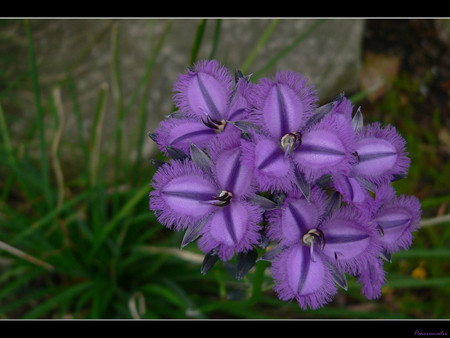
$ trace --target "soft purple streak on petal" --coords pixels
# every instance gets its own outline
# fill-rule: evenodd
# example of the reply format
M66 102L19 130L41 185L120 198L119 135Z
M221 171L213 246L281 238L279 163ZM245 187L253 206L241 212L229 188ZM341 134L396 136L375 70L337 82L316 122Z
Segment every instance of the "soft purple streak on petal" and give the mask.
M386 283L385 276L385 272L383 268L383 261L380 259L370 261L366 262L366 266L362 270L358 280L362 285L361 289L361 293L366 296L367 299L377 299L381 297L381 287Z
M333 180L332 185L343 197L343 201L357 205L361 205L366 203L371 197L367 189L355 178L350 176L342 175L335 175Z
M189 154L189 148L191 142L195 144L200 148L202 148L218 134L212 129L207 127L199 120L192 118L184 118L180 119L170 118L161 122L159 128L155 131L157 143L162 151L167 155L166 147L172 146L183 151L184 153Z
M177 107L186 115L200 117L208 114L216 120L222 120L227 112L228 108L228 102L233 80L227 69L214 60L197 62L193 70L189 70L187 74L180 75L174 86L174 101Z
M215 164L213 167L213 171L218 183L222 190L226 190L232 193L234 197L232 198L237 198L251 194L255 191L252 168L245 165L242 160L241 142L240 133L238 132L230 132L228 137L225 136L219 137L213 142L212 142L208 148L212 160Z
M288 194L280 209L270 210L266 214L269 225L267 234L270 240L280 242L280 244L288 246L302 241L302 237L310 230L318 227L327 204L327 198L325 192L316 187L313 187L310 194L310 198L309 203L299 191L293 191Z
M292 152L292 156L298 167L304 173L307 180L312 183L324 174L346 174L350 171L352 158L351 152L352 152L355 134L350 124L339 118L338 114L333 115L329 114L323 118L320 122L302 133L302 142L300 146Z
M350 206L345 206L339 209L321 224L320 228L324 235L326 244L323 249L323 253L338 267L349 273L355 274L359 271L366 260L378 257L381 249L381 241L375 225L369 223L368 214L360 210Z
M420 219L422 213L419 200L413 196L408 196L402 195L399 197L394 197L386 201L377 211L372 218L372 221L383 228L383 245L389 253L393 253L403 249L407 249L412 243L413 238L412 234L419 226Z
M260 229L259 222L261 221L262 211L257 207L249 203L238 200L233 200L229 205L219 209L210 219L204 228L202 236L198 241L199 248L205 253L217 248L219 257L223 260L229 260L235 252L245 252L249 250L258 243L260 237L259 230Z
M153 177L153 190L150 194L149 208L154 211L158 218L159 222L170 228L177 230L185 228L197 222L202 218L213 212L215 207L204 202L217 194L218 188L214 181L199 168L189 161L185 160L183 161L173 161L158 168Z
M248 81L244 78L240 78L237 83L235 88L232 93L227 114L224 118L230 121L236 121L240 120L245 119L247 113L249 109L249 98L253 85L250 81Z
M273 80L266 78L261 79L255 86L250 102L256 109L251 113L255 119L259 119L267 132L274 138L279 140L285 134L295 131L299 131L306 121L311 115L315 107L316 96L313 87L308 85L306 78L297 73L291 72L278 72Z
M285 190L290 190L294 184L293 169L293 164L290 156L285 157L283 151L277 141L262 135L255 133L251 133L253 141L243 141L242 146L242 160L245 165L253 169L253 174L256 182L260 190L266 191Z
M395 128L389 125L383 128L379 123L373 123L368 125L358 134L358 138L355 144L355 150L358 154L359 162L354 165L352 171L356 175L376 184L382 184L390 181L393 175L403 173L409 169L410 160L407 156L408 154L405 149L406 143L402 136L398 134Z
M276 257L272 264L272 275L274 279L274 288L279 298L286 301L295 299L303 310L309 308L314 309L319 308L331 300L337 289L332 280L330 271L326 265L323 257L319 252L315 252L315 260L311 261L310 248L297 244L286 249Z

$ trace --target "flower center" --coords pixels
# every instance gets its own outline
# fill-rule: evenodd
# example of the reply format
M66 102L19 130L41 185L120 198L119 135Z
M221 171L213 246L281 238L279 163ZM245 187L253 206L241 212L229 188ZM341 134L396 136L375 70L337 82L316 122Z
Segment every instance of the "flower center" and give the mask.
M219 132L223 131L226 125L226 120L224 120L218 121L214 119L209 115L206 116L206 122L203 118L203 117L201 118L203 123L208 127L214 129L218 132Z
M224 190L222 190L217 196L213 198L216 202L213 203L214 205L219 206L226 206L230 204L232 199L232 193L228 191Z
M310 229L302 238L303 243L307 246L312 246L316 243L318 242L322 247L323 248L325 244L325 239L322 231L318 229Z
M299 132L293 132L286 134L281 138L280 143L281 148L285 151L285 154L291 153L294 150L299 146L301 145L301 140L302 134Z

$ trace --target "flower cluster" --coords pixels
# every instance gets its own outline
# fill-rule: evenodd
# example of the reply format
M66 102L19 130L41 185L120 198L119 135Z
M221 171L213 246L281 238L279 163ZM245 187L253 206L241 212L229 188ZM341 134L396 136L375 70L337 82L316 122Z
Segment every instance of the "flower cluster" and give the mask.
M150 204L160 223L175 231L186 230L181 247L195 241L205 254L201 273L206 273L217 260L228 261L236 254L238 262L236 277L241 278L259 260L270 260L275 293L283 300L296 300L302 309L316 309L331 301L338 287L347 288L346 274L356 276L361 284L361 291L369 300L380 297L385 278L383 264L397 251L406 249L412 244L412 233L418 228L421 214L420 203L414 196L398 196L392 185L393 181L404 178L410 165L405 142L393 126L376 123L364 124L361 109L354 110L352 103L342 93L327 104L319 106L315 89L302 74L289 71L279 72L272 78L263 78L255 83L238 71L232 76L228 69L213 60L199 62L178 78L174 86L174 102L177 110L166 118L151 136L170 161L154 163L159 167L153 177Z

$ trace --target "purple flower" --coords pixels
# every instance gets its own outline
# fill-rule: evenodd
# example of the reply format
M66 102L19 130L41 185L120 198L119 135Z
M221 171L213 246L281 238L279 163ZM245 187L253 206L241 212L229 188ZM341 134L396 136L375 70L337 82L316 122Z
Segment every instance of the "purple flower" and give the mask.
M383 264L397 251L407 249L412 243L412 233L418 228L421 215L420 202L413 196L397 196L391 182L405 177L410 164L405 141L392 125L382 126L378 121L364 126L361 108L353 114L354 105L342 93L330 102L318 107L315 89L302 75L290 71L278 72L273 79L264 78L254 85L237 70L234 80L226 68L213 60L200 62L179 77L174 86L174 101L178 110L162 123L152 136L162 151L171 157L171 162L154 162L159 166L153 178L149 204L161 224L176 231L186 230L181 247L196 240L199 248L206 254L201 273L206 273L218 259L228 261L237 253L236 279L240 279L257 261L255 246L264 249L270 241L276 246L258 258L270 261L275 290L280 299L288 301L295 299L302 309L316 309L331 301L337 292L337 286L347 289L346 273L355 276L361 285L361 293L369 299L379 298L386 279Z
M413 237L412 233L418 229L422 212L419 200L414 196L401 195L397 196L393 187L389 184L385 184L375 191L375 197L371 212L371 222L378 226L382 235L382 243L385 253L389 254L408 249L412 243Z
M351 155L355 134L352 128L342 121L337 115L327 114L324 118L321 113L315 112L317 97L314 90L300 74L292 72L278 72L273 80L266 78L261 79L255 86L249 101L253 107L249 119L259 125L261 132L253 132L251 141L243 146L244 160L248 165L253 167L255 178L261 190L290 190L295 183L312 183L325 174L347 172L353 159ZM321 119L316 117L321 114Z
M240 134L240 130L232 125L235 122L244 119L248 108L247 98L251 89L252 85L248 78L237 72L236 83L233 83L233 78L227 69L214 60L198 62L193 69L188 69L187 74L180 74L174 86L174 102L179 111L173 114L167 119L162 122L155 132L155 140L161 150L167 154L167 147L170 146L179 149L188 154L190 143L196 144L199 148L203 148L216 137L223 134L235 134L237 138Z
M407 156L408 154L405 150L405 146L406 142L393 126L388 125L383 128L378 122L373 123L363 126L361 109L359 109L352 118L353 105L345 97L330 113L330 115L340 116L344 124L351 125L356 133L356 137L354 141L354 149L352 153L355 159L352 163L350 171L346 173L334 173L332 187L342 195L344 201L352 204L358 207L367 208L371 201L371 197L370 192L374 192L377 186L385 184L405 174L409 168L410 160Z
M268 234L270 239L279 242L282 249L272 262L272 274L275 284L274 288L281 300L296 299L300 307L304 309L308 306L313 309L322 306L331 300L337 289L333 282L337 280L336 276L342 279L343 274L348 273L356 276L366 273L366 265L370 262L378 260L381 249L381 243L376 226L370 223L368 215L350 206L342 206L327 214L327 201L325 193L315 186L311 191L309 203L301 193L297 191L288 193L281 209L273 210L268 212L269 229Z
M160 223L176 230L188 229L193 230L201 236L198 240L198 247L206 253L216 250L219 258L225 261L230 259L235 252L246 252L259 242L259 223L262 219L262 210L254 204L248 202L246 198L254 193L254 189L251 170L241 165L240 139L228 138L212 143L208 150L211 161L210 165L205 165L206 156L198 160L196 156L192 156L193 160L197 160L198 164L189 159L178 161L173 161L160 167L153 176L153 190L150 194L150 209L155 211ZM197 147L193 146L195 150L200 151Z

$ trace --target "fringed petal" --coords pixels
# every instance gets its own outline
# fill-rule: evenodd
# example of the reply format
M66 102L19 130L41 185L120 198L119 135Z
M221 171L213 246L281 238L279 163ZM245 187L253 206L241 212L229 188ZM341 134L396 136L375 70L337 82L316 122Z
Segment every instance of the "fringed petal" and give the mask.
M370 193L364 185L356 178L350 175L345 175L339 174L333 176L333 182L331 183L332 187L342 195L342 200L353 205L357 207L367 207L367 203L371 203L372 199Z
M249 103L249 99L253 86L253 84L245 78L239 78L234 90L232 92L227 113L224 119L231 121L235 121L244 120L249 111L250 107Z
M403 137L397 133L395 127L388 125L384 128L377 122L366 126L359 135L354 147L358 157L358 161L353 167L352 172L356 175L376 184L381 184L392 180L394 174L401 174L407 171L410 164L410 160L406 151L406 143Z
M216 60L205 60L197 63L193 69L189 69L186 74L180 74L172 89L175 93L173 97L176 106L186 115L192 115L198 117L204 117L208 115L219 121L223 120L228 112L228 102L233 82L233 78L226 67L220 65Z
M294 185L293 164L290 156L285 156L285 154L277 142L270 138L256 133L252 133L251 141L242 141L242 158L244 165L253 168L253 172L254 178L260 190L265 191L291 190Z
M266 215L269 225L267 235L272 241L276 241L283 245L288 246L302 241L302 237L310 230L317 227L321 220L321 216L324 214L327 203L326 193L317 187L313 187L310 194L310 198L309 203L301 192L295 191L289 193L280 208L268 211Z
M378 257L382 247L380 236L375 226L370 224L368 215L360 210L350 206L344 206L339 209L320 225L320 230L323 232L325 245L323 249L324 254L329 257L331 262L339 268L350 274L358 274L364 266L364 262Z
M279 140L284 135L289 133L298 131L303 127L315 108L315 103L317 99L313 86L307 83L307 79L300 74L292 72L285 71L276 73L275 79L263 78L256 84L251 99L251 104L255 108L252 114L255 119L259 119L267 132L276 139Z
M195 223L212 213L217 207L204 202L209 200L218 193L218 188L214 181L199 168L190 161L186 160L182 161L173 161L158 168L153 177L152 185L154 190L150 192L149 203L150 209L155 212L159 222L167 227L177 230L183 229Z
M252 249L252 246L258 244L260 237L260 227L259 223L262 219L262 211L258 207L246 202L238 200L233 200L229 205L221 208L210 218L203 230L202 236L198 241L198 245L201 250L206 253L216 248L221 260L226 261L230 260L234 253L242 252L246 252Z
M203 148L213 139L218 135L215 130L205 126L201 120L193 118L169 118L162 121L155 133L155 140L161 151L168 155L167 149L168 145L179 149L185 153L189 154L190 143L194 143L198 148Z
M412 243L413 237L412 233L418 229L422 212L419 200L414 196L401 195L401 196L388 199L385 202L375 214L372 218L372 222L373 222L382 228L382 240L384 249L391 254L398 251L407 249Z
M214 164L213 169L213 173L216 178L218 184L222 189L233 193L234 197L238 198L252 194L256 191L256 186L253 177L253 169L242 162L242 156L240 132L235 130L235 134L228 137L221 137L212 142L208 148L208 151Z
M385 272L383 268L383 262L380 258L375 260L367 261L364 268L363 268L359 277L358 282L362 284L361 290L361 294L365 295L368 300L377 299L381 297L381 290L386 281L385 276Z
M271 270L274 281L274 289L280 299L284 301L296 300L301 308L305 310L308 308L315 309L321 307L332 300L333 296L337 293L337 289L332 279L331 273L326 264L326 260L318 251L314 253L314 260L311 259L310 248L297 244L286 249L276 257L272 263Z
M314 125L308 130L303 133L301 139L301 145L295 150L292 153L293 158L301 171L305 173L306 179L312 183L323 175L328 174L347 174L350 170L354 157L352 154L355 134L350 124L339 118L337 114L333 115L329 114L321 120L318 124Z

